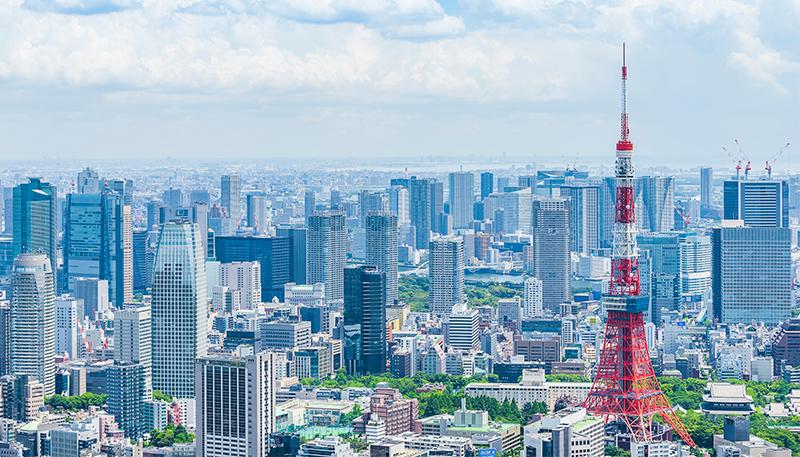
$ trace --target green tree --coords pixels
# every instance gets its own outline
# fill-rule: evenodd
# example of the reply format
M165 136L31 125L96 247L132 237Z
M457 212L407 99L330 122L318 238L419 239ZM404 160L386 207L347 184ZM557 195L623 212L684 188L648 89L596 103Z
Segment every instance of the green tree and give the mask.
M153 390L152 395L153 399L163 401L168 403L172 403L173 400L172 396L161 391L157 390Z

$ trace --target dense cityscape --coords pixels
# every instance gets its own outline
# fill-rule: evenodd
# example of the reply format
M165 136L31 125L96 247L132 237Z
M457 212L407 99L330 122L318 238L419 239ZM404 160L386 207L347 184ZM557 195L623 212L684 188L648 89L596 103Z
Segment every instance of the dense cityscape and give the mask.
M800 316L799 270L800 177L785 166L788 143L758 167L737 139L725 157L687 168L664 166L637 170L626 102L627 69L623 53L621 122L615 161L597 165L505 161L432 161L415 165L387 162L380 167L314 164L270 166L219 162L178 166L18 163L0 169L2 219L0 244L0 457L164 456L439 457L679 457L683 456L778 457L800 456Z

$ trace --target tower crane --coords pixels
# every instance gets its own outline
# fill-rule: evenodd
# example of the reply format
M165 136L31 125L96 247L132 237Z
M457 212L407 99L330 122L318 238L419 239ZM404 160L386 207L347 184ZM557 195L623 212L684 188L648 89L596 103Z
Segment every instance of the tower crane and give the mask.
M765 170L767 171L768 179L772 179L772 167L777 160L781 157L783 153L791 144L790 142L787 142L781 149L766 161Z
M740 157L742 161L746 161L744 171L745 180L749 178L749 173L752 169L750 160L746 156L740 143L738 139L733 139L738 148L738 152Z
M733 155L727 148L728 147L723 146L722 148L725 152L730 161L735 164L736 174L736 179L739 181L742 168L742 160L740 159L737 160Z

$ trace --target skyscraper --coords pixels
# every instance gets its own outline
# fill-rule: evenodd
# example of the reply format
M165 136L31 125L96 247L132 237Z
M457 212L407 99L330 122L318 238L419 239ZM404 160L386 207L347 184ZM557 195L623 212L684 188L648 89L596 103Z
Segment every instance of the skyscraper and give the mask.
M177 397L191 397L194 393L193 378L195 359L207 353L207 305L206 276L201 236L198 225L187 222L167 222L161 226L156 253L152 291L152 378L153 388Z
M261 289L262 291L260 262L256 261L242 262L221 263L219 270L219 286L227 287L231 290L239 291L241 295L241 308L253 310L258 309L262 301Z
M723 201L724 205L723 218L727 220L743 220L746 225L753 227L789 227L789 187L786 180L749 180L733 179L724 181Z
M596 185L580 184L561 185L560 191L562 196L570 199L569 209L570 215L570 251L588 255L600 247L600 187Z
M446 327L446 343L448 347L465 351L473 351L479 348L479 317L477 309L468 308L465 303L461 303L453 307L447 318Z
M380 374L386 371L387 354L386 323L386 308L384 304L385 290L385 275L372 266L360 266L344 269L345 285L343 322L344 328L344 355L346 360L348 372L352 374Z
M255 231L255 233L265 233L268 227L268 223L266 197L262 195L252 193L247 195L246 205L247 209L247 226Z
M73 290L76 280L80 278L94 278L107 280L109 285L109 299L115 306L121 306L133 298L133 239L131 206L123 204L122 197L107 190L102 194L68 194L66 205L64 243L64 270L69 290Z
M58 297L55 302L56 322L55 350L56 354L62 355L66 353L70 359L76 359L80 358L80 354L78 346L78 335L79 307L81 304L78 300L67 295Z
M367 215L366 226L366 238L367 264L375 267L385 274L386 289L385 304L391 306L398 298L398 235L397 218L392 212L378 212Z
M276 401L278 361L275 352L261 352L244 358L232 357L202 357L197 361L194 382L196 386L196 436L197 455L205 457L267 457L270 447L270 434L275 431Z
M480 178L480 184L481 186L480 191L480 196L482 201L484 199L494 192L494 173L488 171L481 173Z
M530 277L525 279L524 284L524 296L523 317L526 318L541 316L543 311L543 296L542 281L535 277Z
M456 236L434 238L430 243L429 262L429 281L430 285L429 306L432 312L440 316L446 316L450 314L454 305L465 302L465 287L464 268L465 262L463 238Z
M152 321L151 308L147 306L128 306L114 311L114 361L139 364L143 370L145 381L145 395L148 399L152 390Z
M453 229L469 228L473 219L474 185L474 175L470 172L460 171L449 174L448 198L450 215L453 217Z
M641 230L656 232L668 231L672 229L674 225L674 209L675 205L674 190L674 177L670 176L665 177L659 176L643 176L639 178L641 191L641 196L643 204L642 209L642 217L637 219L640 223Z
M363 190L359 194L359 205L360 227L366 228L367 218L371 213L380 212L385 212L389 211L390 202L388 195L382 192L374 192Z
M316 198L315 194L313 190L306 190L304 194L304 213L306 221L316 210Z
M711 239L709 235L688 234L681 236L680 247L681 294L692 300L702 300L705 304L709 303L711 296L712 254Z
M441 234L441 228L440 226L441 216L444 212L444 184L436 179L429 180L430 185L431 211L430 218L432 231Z
M115 361L112 365L107 368L106 377L107 402L108 412L114 416L116 422L128 438L139 439L147 430L147 421L145 417L145 402L147 398L146 387L146 373L144 367L137 363Z
M30 178L29 183L21 184L13 189L13 225L14 257L22 253L42 253L47 256L51 264L51 272L55 275L58 267L57 256L57 235L60 224L57 217L57 191L56 187L44 182L39 178Z
M240 193L241 189L240 184L240 177L237 175L223 175L221 178L221 195L220 204L226 210L228 217L232 220L234 228L237 227L241 218L241 208Z
M132 257L133 269L133 290L139 292L143 291L150 287L152 280L152 270L154 258L154 253L150 246L150 232L146 230L141 229L139 230L134 230L132 236L132 243L133 253Z
M571 301L571 268L569 244L570 243L569 206L570 202L564 198L554 198L550 199L538 199L533 201L532 229L533 239L534 275L542 281L543 307L552 310L556 310L560 304Z
M95 278L80 278L75 281L74 290L74 295L76 299L83 302L83 308L80 312L81 319L85 316L91 320L96 318L97 313L104 314L109 308L109 292L108 281Z
M430 241L432 225L431 218L432 206L430 181L426 179L418 179L412 176L409 181L410 217L411 223L415 228L415 247L418 249L426 249Z
M55 281L50 260L43 254L23 253L15 259L12 281L13 289L11 311L11 372L16 375L31 375L44 385L44 392L46 396L55 394L55 326L56 322L55 309Z
M409 193L408 189L402 186L395 185L391 187L389 191L389 210L393 212L397 216L398 222L398 226L405 226L410 224Z
M101 180L97 171L87 166L84 170L78 173L76 185L78 194L99 194L101 190Z
M762 322L773 325L791 317L792 289L791 235L789 228L773 227L744 227L740 221L725 222L722 227L714 228L712 234L712 272L713 312L714 318L723 323L741 323Z
M299 284L306 284L307 276L307 228L303 227L277 227L276 232L277 237L289 238L289 256L290 272L289 270L290 281Z
M220 236L215 238L216 258L222 263L259 261L260 265L261 300L269 302L276 296L281 301L284 297L284 285L291 281L290 274L291 262L290 239L285 237L266 237L262 236L246 237Z
M700 170L700 202L701 212L712 208L713 176L713 168L709 167L702 167Z
M307 282L311 284L318 283L325 283L326 299L330 301L341 301L344 296L344 269L346 261L347 235L344 213L338 211L317 211L308 218L307 247L308 251Z
M681 298L681 277L680 238L677 233L664 233L646 232L638 235L637 240L640 251L649 251L651 264L650 284L651 320L657 325L661 324L661 309L674 310L678 309Z

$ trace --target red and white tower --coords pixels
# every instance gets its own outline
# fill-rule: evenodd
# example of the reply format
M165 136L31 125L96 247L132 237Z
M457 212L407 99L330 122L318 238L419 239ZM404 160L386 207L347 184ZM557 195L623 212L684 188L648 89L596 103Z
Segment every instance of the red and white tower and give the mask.
M613 250L609 291L602 301L608 314L601 355L592 388L585 402L585 406L589 412L604 417L606 422L615 421L625 425L634 441L643 442L653 441L652 418L659 414L688 445L695 446L693 441L671 408L653 371L644 326L644 313L647 309L647 302L641 295L638 256L634 185L635 171L632 163L633 145L629 138L629 133L626 96L627 69L625 59L625 46L623 43L621 135L616 147L616 160L615 167L616 185L615 222L613 232Z

